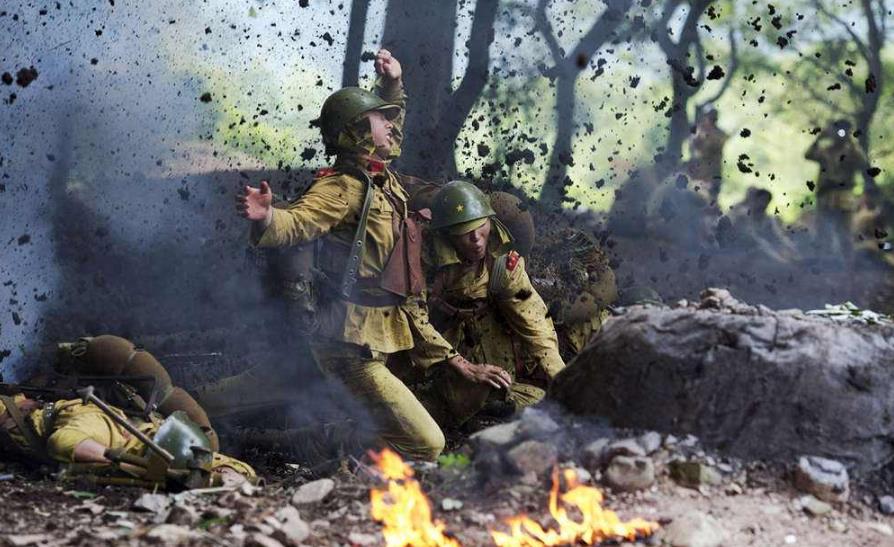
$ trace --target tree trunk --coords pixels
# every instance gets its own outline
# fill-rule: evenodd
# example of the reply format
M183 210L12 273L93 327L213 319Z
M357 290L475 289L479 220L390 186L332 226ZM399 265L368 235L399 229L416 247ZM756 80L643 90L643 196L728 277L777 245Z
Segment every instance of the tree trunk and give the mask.
M363 43L369 4L369 0L352 0L349 24L342 77L342 87L357 86L359 79L359 70L363 48Z
M423 175L430 179L449 170L454 151L454 143L450 136L445 134L439 123L450 104L454 43L456 28L456 0L389 0L382 46L387 48L401 61L404 71L403 77L408 96L408 103L403 152L396 166L407 173Z

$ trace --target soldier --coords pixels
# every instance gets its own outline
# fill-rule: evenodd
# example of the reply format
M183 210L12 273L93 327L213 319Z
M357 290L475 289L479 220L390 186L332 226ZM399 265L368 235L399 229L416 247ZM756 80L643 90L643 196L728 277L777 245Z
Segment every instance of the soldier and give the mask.
M345 88L332 94L324 103L318 123L328 152L337 156L333 169L323 170L304 195L285 209L272 208L272 194L266 181L258 188L246 187L236 202L241 215L253 221L253 241L260 247L297 245L320 239L317 269L321 272L319 326L309 345L314 359L322 372L341 381L369 410L377 425L379 438L409 458L435 460L446 443L442 431L405 384L386 368L386 358L392 353L426 346L441 338L428 321L423 298L425 282L421 267L421 234L418 223L408 209L408 195L388 163L399 155L405 106L401 64L385 49L378 51L375 63L380 97L358 88ZM461 358L448 347L440 346L426 350L427 360L416 361L422 367L446 360L458 362Z
M147 455L147 445L94 403L86 403L80 399L61 399L44 404L21 393L16 393L9 396L0 396L0 452L32 464L43 462L98 464L94 471L100 474L112 467L111 456L123 462L119 468L126 471L125 476L140 478L146 472L133 466ZM210 441L192 421L179 412L166 419L157 413L149 413L148 420L126 415L122 409L110 406L110 411L117 414L141 432L174 453L179 449L189 450L190 445L210 449ZM233 483L255 478L255 472L249 465L234 458L214 452L210 464L211 470L219 476L210 482ZM176 461L171 466L186 469L185 461Z
M707 193L710 203L716 204L721 189L722 181L723 150L728 139L728 135L721 129L717 125L719 115L716 108L710 107L706 112L700 114L695 133L691 141L691 156L689 172L694 178L707 184Z
M423 396L429 409L442 425L460 426L490 403L504 404L510 411L542 400L549 381L565 366L558 349L557 335L545 304L533 287L525 269L525 260L512 247L512 236L498 219L486 196L469 182L453 181L444 186L435 197L432 209L431 261L434 271L429 303L433 321L448 343L458 352L486 365L458 364L437 369L432 389ZM414 349L414 357L431 360L423 348Z
M762 188L749 187L743 200L733 206L717 225L718 239L721 245L743 249L758 249L776 261L786 263L797 257L798 253L796 247L786 235L779 220L767 212L773 197L771 192Z
M805 155L807 159L819 162L820 170L815 188L817 209L816 224L816 238L819 243L826 246L832 252L846 258L850 255L852 249L850 235L853 213L856 208L855 198L853 193L856 183L854 179L857 172L869 165L859 145L853 137L851 123L846 120L838 120L822 131Z

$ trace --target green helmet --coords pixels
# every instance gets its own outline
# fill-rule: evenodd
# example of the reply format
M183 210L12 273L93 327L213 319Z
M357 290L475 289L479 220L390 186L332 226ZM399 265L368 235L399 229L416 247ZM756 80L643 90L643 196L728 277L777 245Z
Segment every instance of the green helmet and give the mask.
M441 188L435 196L431 207L432 215L432 229L444 230L452 234L461 234L469 232L483 225L486 219L496 214L491 205L490 201L484 193L474 185L468 182L455 180L448 183Z
M390 119L396 116L400 110L400 105L388 103L373 93L358 87L345 87L330 95L323 104L320 117L314 122L320 127L325 145L330 146L336 145L340 132L366 112L377 110L381 111Z
M184 411L175 411L166 418L159 428L153 440L159 445L174 456L174 460L171 465L172 468L185 468L190 461L194 458L193 447L198 447L211 452L211 445L207 436L196 423L191 420Z

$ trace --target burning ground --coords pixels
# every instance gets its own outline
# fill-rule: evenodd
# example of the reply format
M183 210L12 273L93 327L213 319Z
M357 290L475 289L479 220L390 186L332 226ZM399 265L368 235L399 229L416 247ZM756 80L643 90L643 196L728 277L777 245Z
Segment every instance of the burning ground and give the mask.
M613 430L595 423L541 410L526 411L518 420L488 428L473 436L437 465L413 465L412 471L391 454L348 461L328 477L313 476L305 467L289 463L269 464L261 470L268 480L266 487L219 488L168 495L127 489L95 488L40 479L10 465L0 473L0 540L6 545L182 544L187 545L386 545L386 538L411 532L409 514L441 529L429 528L430 542L415 545L494 545L494 532L510 533L509 520L524 514L548 531L558 531L556 520L550 516L550 491L556 468L561 476L557 507L567 509L570 522L583 522L581 512L568 503L569 479L579 480L588 495L598 488L604 493L603 509L616 512L620 520L642 519L638 532L630 532L630 540L611 540L608 544L731 545L884 545L894 541L891 517L883 516L865 483L851 481L848 501L826 503L792 486L789 466L742 462L705 450L695 437L678 438L650 432ZM399 502L408 511L399 515L385 513ZM429 498L432 522L425 519L427 508L423 496ZM536 541L504 543L504 545L542 545ZM404 494L418 491L420 497L407 500ZM653 524L660 525L654 534L645 533ZM600 511L600 516L612 523L611 516Z

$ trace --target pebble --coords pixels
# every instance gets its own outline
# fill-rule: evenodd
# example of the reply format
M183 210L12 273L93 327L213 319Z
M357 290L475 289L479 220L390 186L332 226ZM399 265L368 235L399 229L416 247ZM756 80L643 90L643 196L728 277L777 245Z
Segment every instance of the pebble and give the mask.
M651 459L646 457L616 456L611 462L606 470L605 477L606 482L613 490L621 492L632 492L649 488L655 481L654 465Z
M523 442L509 450L506 455L507 459L515 469L517 471L522 474L532 473L539 476L552 468L557 462L558 455L555 447L536 440L529 440Z
M847 470L840 462L824 458L812 456L802 456L799 460L794 473L794 484L797 489L813 495L818 499L828 502L842 502L847 500L849 496L849 482Z
M328 478L325 478L307 483L299 487L291 499L292 505L299 505L319 503L324 499L333 491L335 484L333 480Z
M719 522L712 517L697 511L691 511L674 520L662 530L660 539L662 543L677 547L718 547L726 541L726 533Z
M282 508L276 512L275 517L280 523L279 529L274 533L274 537L286 545L296 545L307 539L310 535L310 526L302 520L298 511L294 506L289 505Z
M882 513L886 515L890 515L894 514L894 496L887 495L879 498L878 502L879 504L879 509Z

